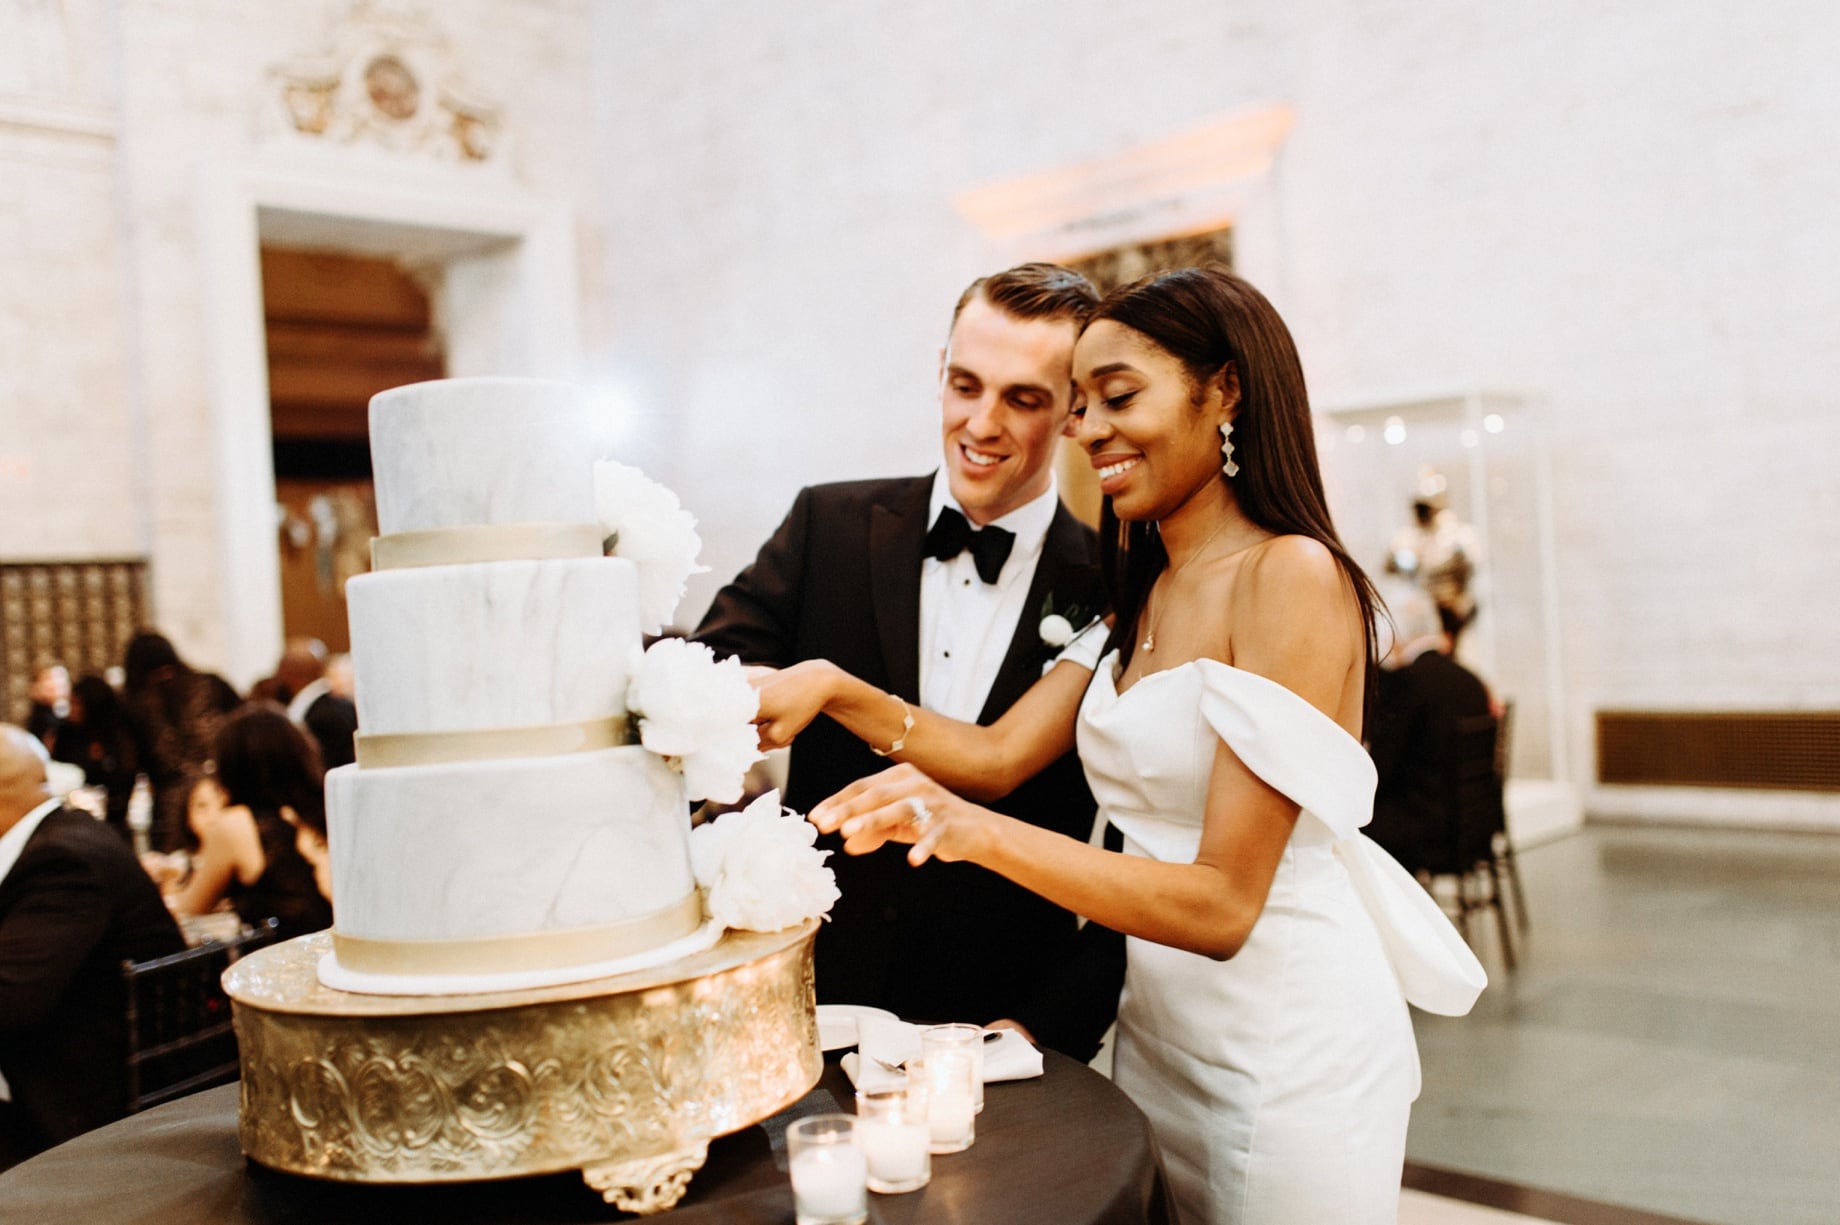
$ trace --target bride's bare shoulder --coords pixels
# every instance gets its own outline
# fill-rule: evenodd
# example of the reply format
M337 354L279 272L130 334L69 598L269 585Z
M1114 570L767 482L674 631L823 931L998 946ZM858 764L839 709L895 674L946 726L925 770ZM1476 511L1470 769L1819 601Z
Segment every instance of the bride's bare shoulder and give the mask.
M1254 656L1283 658L1304 652L1320 659L1330 644L1351 642L1347 628L1359 624L1358 606L1347 577L1335 555L1320 541L1301 535L1281 535L1262 543L1247 557L1234 591L1232 620L1236 662Z

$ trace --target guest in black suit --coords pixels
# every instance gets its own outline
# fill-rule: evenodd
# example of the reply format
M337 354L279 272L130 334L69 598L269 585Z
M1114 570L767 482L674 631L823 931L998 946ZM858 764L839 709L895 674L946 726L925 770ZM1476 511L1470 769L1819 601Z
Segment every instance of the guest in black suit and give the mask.
M1394 641L1379 672L1368 744L1378 775L1373 819L1365 832L1411 871L1446 859L1455 833L1452 736L1461 720L1493 713L1492 700L1484 682L1450 656L1451 642L1435 605L1422 593L1410 592L1393 600Z
M0 1073L7 1085L6 1101L0 1101L0 1168L123 1115L126 1097L124 1000L120 969L122 960L145 960L183 950L185 941L154 886L122 839L94 817L61 806L48 792L42 753L24 730L0 723Z
M695 636L721 653L774 668L822 658L906 701L988 725L1040 678L1057 651L1041 635L1044 618L1057 613L1078 628L1104 610L1095 537L1059 503L1051 471L1055 445L1069 419L1071 347L1097 296L1082 276L1055 265L1029 264L973 282L958 302L939 372L945 466L933 475L805 488L753 564L718 594ZM1122 939L1095 927L1080 935L1076 916L975 865L935 863L916 873L896 846L866 857L832 856L842 897L816 939L819 1001L874 1005L919 1020L1018 1020L1037 1040L1083 1059L1091 1057L1115 1010L1123 968ZM786 803L800 811L891 763L831 720L819 717L792 746ZM1014 791L1000 807L1026 821L1085 840L1096 809L1076 758L1069 753Z

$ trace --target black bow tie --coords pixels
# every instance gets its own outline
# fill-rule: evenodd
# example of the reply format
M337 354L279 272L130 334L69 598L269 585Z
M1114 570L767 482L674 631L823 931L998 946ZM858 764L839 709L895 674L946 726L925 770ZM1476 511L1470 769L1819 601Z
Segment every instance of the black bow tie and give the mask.
M1014 532L997 527L973 528L964 515L953 507L942 507L938 517L925 538L925 555L946 562L969 547L979 576L985 584L995 584L1014 544Z

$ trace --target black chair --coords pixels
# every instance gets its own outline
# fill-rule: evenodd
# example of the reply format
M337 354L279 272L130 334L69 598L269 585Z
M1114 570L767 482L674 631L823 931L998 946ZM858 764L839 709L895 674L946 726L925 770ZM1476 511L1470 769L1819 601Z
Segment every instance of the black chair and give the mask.
M131 1114L196 1091L236 1080L240 1070L230 1002L221 985L222 973L238 958L277 939L278 921L271 918L228 942L212 941L186 951L149 961L123 963L127 1030L127 1113Z
M1513 844L1505 823L1505 802L1502 827L1494 835L1492 848L1497 872L1506 876L1514 904L1516 928L1523 934L1527 932L1530 922ZM1495 773L1504 791L1509 774L1514 706L1512 700L1503 700L1497 729L1495 759Z
M1469 915L1480 910L1493 910L1504 963L1511 972L1517 964L1503 900L1502 875L1496 856L1496 835L1506 833L1502 778L1497 772L1499 725L1494 715L1484 714L1458 720L1448 743L1450 820L1438 837L1425 845L1419 862L1413 865L1429 890L1440 877L1454 881L1455 911L1453 918L1466 941L1470 940Z

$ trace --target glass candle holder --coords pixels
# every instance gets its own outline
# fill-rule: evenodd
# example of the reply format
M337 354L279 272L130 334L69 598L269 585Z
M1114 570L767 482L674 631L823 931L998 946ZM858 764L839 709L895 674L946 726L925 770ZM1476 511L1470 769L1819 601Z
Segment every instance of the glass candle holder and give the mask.
M916 1079L906 1087L858 1091L856 1138L866 1162L868 1190L883 1194L897 1194L921 1189L931 1180L929 1097L924 1081Z
M928 1026L921 1031L921 1054L924 1059L936 1050L963 1051L972 1059L974 1071L974 1111L981 1113L984 1107L983 1050L985 1032L980 1026L956 1023Z
M909 1064L909 1083L917 1080L924 1085L928 1098L927 1112L929 1136L929 1151L936 1155L968 1150L975 1138L974 1066L968 1053L958 1050L940 1050Z
M787 1129L788 1158L797 1225L862 1225L867 1220L866 1163L856 1140L856 1118L845 1114L821 1114L795 1120Z

